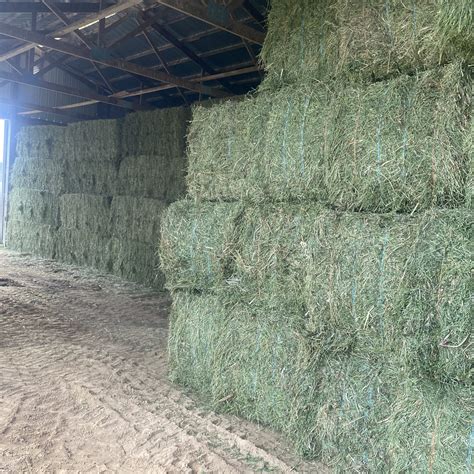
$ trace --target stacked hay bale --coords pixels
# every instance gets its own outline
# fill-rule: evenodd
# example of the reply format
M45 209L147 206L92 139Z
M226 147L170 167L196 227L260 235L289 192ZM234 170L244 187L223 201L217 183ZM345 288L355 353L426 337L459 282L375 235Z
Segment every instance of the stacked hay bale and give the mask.
M122 158L118 172L117 190L112 201L110 227L111 236L110 249L113 256L113 272L120 276L134 281L143 282L162 288L164 280L160 271L156 243L159 239L161 218L165 209L169 203L184 195L186 162L185 139L190 112L185 108L175 108L129 115L124 120L121 141Z
M174 380L200 394L215 408L234 413L282 431L304 455L321 460L342 472L470 472L473 460L473 316L471 304L473 217L470 203L472 176L472 71L464 64L472 52L462 40L472 29L472 2L376 0L353 2L334 0L274 0L263 55L269 73L259 93L241 102L195 108L189 136L189 198L170 206L162 227L161 262L174 300L170 337L171 374Z
M160 221L166 205L183 194L185 166L185 137L189 111L185 109L168 109L148 113L131 115L122 120L103 120L76 123L64 128L54 127L35 127L24 129L18 138L18 157L13 172L13 190L11 198L8 245L12 248L74 264L89 266L135 281L162 288L163 278L159 272L155 246L160 234Z
M47 126L42 126L29 129L24 129L19 133L16 159L11 181L13 190L9 198L9 209L7 231L7 242L14 243L14 248L20 251L31 253L48 258L54 258L56 253L56 234L59 223L59 197L65 188L65 175L62 163L62 152L65 142L65 129L61 127Z

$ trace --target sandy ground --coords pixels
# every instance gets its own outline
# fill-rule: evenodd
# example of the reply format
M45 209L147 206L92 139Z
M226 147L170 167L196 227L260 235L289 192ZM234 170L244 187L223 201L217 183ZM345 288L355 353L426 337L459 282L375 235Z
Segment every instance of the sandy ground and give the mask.
M12 253L0 248L0 472L131 472L180 472L251 472L274 471L325 472L320 465L301 462L276 434L234 417L218 415L206 410L167 379L167 318L169 302L166 296L117 279L90 271Z

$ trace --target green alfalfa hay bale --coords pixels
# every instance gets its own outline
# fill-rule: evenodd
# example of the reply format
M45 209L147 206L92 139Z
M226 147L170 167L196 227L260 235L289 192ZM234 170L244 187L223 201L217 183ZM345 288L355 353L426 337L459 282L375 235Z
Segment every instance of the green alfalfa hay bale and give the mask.
M121 144L122 127L120 120L94 120L73 123L67 126L65 132L65 151L64 158L68 160L73 160L75 166L77 161L85 162L91 162L95 164L104 163L118 163L121 156Z
M174 161L168 161L166 157L161 155L131 155L124 158L120 165L118 175L117 194L161 200L171 202L184 195L185 191L185 177L184 179L185 166L182 159L178 158Z
M58 195L65 191L65 174L63 164L58 160L31 158L27 156L18 156L14 163L11 174L11 181L12 187L24 188L52 193Z
M312 413L312 435L320 445L320 459L338 472L463 472L472 468L472 459L469 461L470 437L472 426L472 392L455 384L444 386L418 377L414 377L392 361L388 352L384 357L374 359L362 351L347 356L335 357L319 368L320 385Z
M108 272L112 272L113 263L110 253L110 238L104 238L94 233L87 229L83 229L60 227L57 233L57 247L56 258L59 260L69 264L91 267L103 271Z
M468 128L464 143L464 149L467 156L468 166L468 174L466 188L466 206L470 208L474 208L474 115L470 121L470 125Z
M56 234L57 228L51 226L29 222L21 220L9 219L7 225L6 246L17 251L31 253L32 255L47 258L55 258L56 252Z
M111 272L124 279L136 282L159 289L163 289L164 282L164 278L159 268L159 259L156 250L156 246L149 243L129 240L125 238L111 238L109 246L110 257L113 262Z
M469 61L474 61L474 6L472 0L438 0L437 31L447 48L454 48L458 51Z
M124 156L148 155L155 155L160 157L167 163L171 163L175 161L183 162L186 144L185 139L188 124L190 117L190 112L189 108L182 108L170 108L147 112L141 112L129 114L123 121L122 145L122 152Z
M16 156L28 160L53 160L62 159L65 154L65 150L66 136L65 127L55 126L34 126L30 127L23 127L18 133L16 139Z
M469 39L472 35L472 4L467 0L420 0L407 2L402 0L367 0L350 2L346 0L306 0L295 2L291 0L274 0L270 11L268 31L261 55L261 59L267 70L266 87L272 88L285 83L306 82L332 79L372 81L393 77L401 73L410 73L417 69L430 68L458 57L469 61L472 56L472 46L464 48L458 47L469 45Z
M112 198L102 196L86 194L65 194L60 197L60 209L61 225L66 229L81 231L85 233L89 232L100 237L106 239L111 235L110 229L111 207Z
M394 394L384 422L385 435L381 439L388 447L391 457L391 472L431 472L435 473L456 472L472 473L474 465L473 451L474 447L474 400L472 391L456 385L442 386L422 380L407 377L402 373L396 372L388 376L391 381Z
M31 225L38 224L48 225L54 227L59 225L59 198L57 195L43 191L39 191L26 188L13 188L9 196L9 219L31 223Z
M307 330L311 332L314 352L322 361L331 354L346 354L356 347L363 347L375 355L390 351L400 364L417 373L445 382L456 381L469 384L473 374L469 359L473 358L472 329L474 322L470 307L470 278L472 255L472 214L468 211L428 211L413 217L385 215L346 213L341 214L309 205L247 207L240 219L235 233L238 239L234 245L234 270L231 282L240 298L257 306L269 303L283 312L298 305L306 316Z
M217 203L195 202L188 200L183 200L170 205L163 219L160 245L159 250L161 262L161 267L166 277L168 289L208 289L225 284L226 280L232 277L232 270L231 265L235 229L235 222L241 211L241 205L237 203Z
M264 171L260 169L258 163L262 158L264 147L264 132L271 105L272 97L268 95L249 96L238 102L231 100L212 106L196 106L193 110L193 117L188 136L188 153L189 165L187 179L189 194L193 197L212 200L217 199L254 198L251 194L253 190L249 183L260 182L263 186Z
M174 291L169 343L171 379L192 390L205 400L212 408L241 416L284 432L293 441L308 446L311 430L304 421L317 397L318 373L312 365L309 345L300 327L302 323L298 315L283 315L273 311L262 312L249 305L230 304L226 294L200 294Z
M166 208L166 204L162 201L152 199L127 196L114 196L112 201L110 219L112 236L133 241L142 242L154 245L159 241L160 233L161 220Z
M323 364L312 356L311 338L299 316L263 311L247 305L230 304L226 293L210 294L174 292L169 343L171 379L192 390L214 409L239 415L281 431L300 453L310 458L322 460L339 472L428 472L431 465L434 472L450 472L450 466L465 467L468 461L472 411L469 407L469 391L457 385L446 387L413 377L392 361L389 353L377 359L364 352L332 357ZM432 444L435 439L434 454Z
M94 194L108 196L112 196L117 193L118 187L118 172L117 167L114 163L90 162L78 160L73 162L69 160L64 162L65 183L64 187L67 194Z
M291 200L316 200L340 209L380 212L420 210L434 205L455 207L463 204L467 167L463 143L470 105L471 76L459 62L413 76L405 76L367 86L347 86L342 88L335 84L314 88L304 85L261 94L237 104L229 103L210 108L196 108L190 133L188 186L191 196L203 199L242 199L258 202L264 200L286 201Z

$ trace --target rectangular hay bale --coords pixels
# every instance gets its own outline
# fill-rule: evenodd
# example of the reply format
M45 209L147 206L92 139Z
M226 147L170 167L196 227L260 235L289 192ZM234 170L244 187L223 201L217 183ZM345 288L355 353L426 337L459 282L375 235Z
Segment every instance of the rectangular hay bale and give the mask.
M341 88L336 84L315 88L305 86L264 93L236 104L226 103L210 108L196 107L190 132L188 185L190 194L197 199L299 201L314 200L339 209L373 212L412 212L436 206L456 207L464 204L468 169L466 153L463 147L469 115L469 94L472 89L472 78L459 62L441 68L366 86L351 85Z
M281 431L304 456L324 461L336 472L433 472L460 472L473 464L469 456L473 405L468 391L459 386L447 388L420 378L413 378L391 360L389 352L383 359L373 358L362 350L347 356L329 357L323 361L312 357L311 334L304 329L304 321L297 317L256 309L252 305L226 304L233 299L222 293L216 295L175 292L170 325L169 353L172 380L191 389L215 409L239 415Z
M9 198L9 219L32 224L30 225L39 224L48 225L54 227L59 226L59 197L55 194L44 191L39 191L26 188L20 188L14 187L10 193Z
M54 259L56 255L56 228L46 225L16 220L8 220L7 224L6 247L21 252L31 253L32 255L47 258Z
M111 223L111 232L112 236L130 241L142 242L154 245L159 241L160 233L161 220L166 208L166 204L162 201L152 199L127 196L114 196L112 201L110 217Z
M110 256L113 264L110 272L122 278L159 289L163 288L164 279L159 267L159 260L155 245L147 243L129 240L122 238L111 238L109 246Z
M281 84L333 79L373 81L395 76L400 73L410 73L417 69L426 69L459 57L469 62L474 58L473 35L473 6L471 0L360 0L356 1L338 0L273 0L269 16L268 30L261 57L267 71L267 87L273 88Z
M161 239L159 249L162 270L166 275L168 289L188 288L203 289L208 289L224 284L226 279L232 277L232 270L229 266L232 256L235 227L235 222L241 210L241 205L233 203L195 203L184 199L170 205L163 219Z
M85 194L65 194L60 197L60 208L61 224L63 228L67 229L80 231L84 233L88 232L92 235L96 235L105 239L110 236L110 213L112 198L101 196Z

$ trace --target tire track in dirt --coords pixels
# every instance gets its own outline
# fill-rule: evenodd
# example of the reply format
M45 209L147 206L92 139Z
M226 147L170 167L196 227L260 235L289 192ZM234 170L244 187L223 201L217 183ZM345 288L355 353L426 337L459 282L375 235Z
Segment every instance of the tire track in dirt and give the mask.
M65 471L98 472L218 472L297 471L324 472L320 465L298 461L274 433L233 417L214 414L203 409L167 380L167 314L169 303L167 297L119 280L87 271L23 257L0 250L0 278L9 278L14 284L0 287L0 472L32 471L37 472Z

